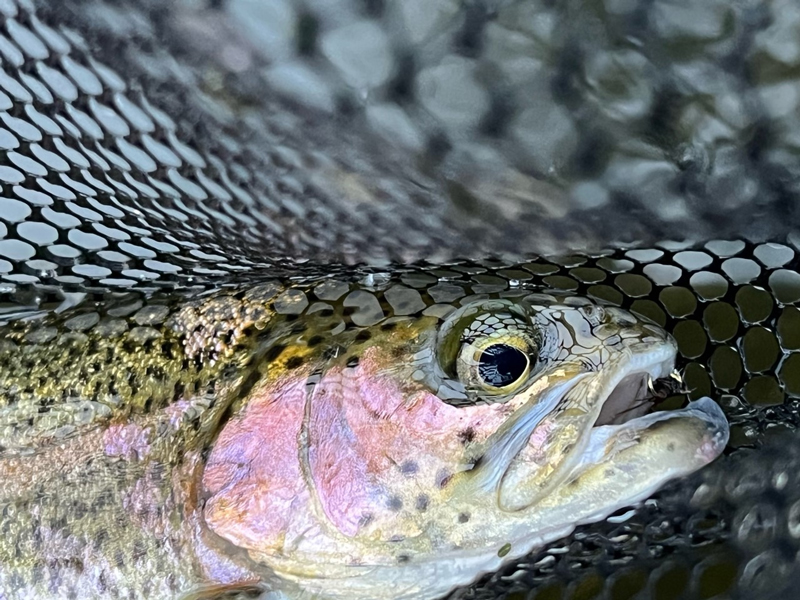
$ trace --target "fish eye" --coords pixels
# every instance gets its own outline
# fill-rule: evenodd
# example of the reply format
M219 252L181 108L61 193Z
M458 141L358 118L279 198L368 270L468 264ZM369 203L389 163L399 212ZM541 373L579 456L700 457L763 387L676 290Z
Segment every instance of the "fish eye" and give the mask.
M529 378L532 360L536 358L534 348L529 337L510 331L488 336L488 338L464 342L459 354L456 367L459 378L466 387L482 394L495 395L508 394L520 388Z
M450 315L440 328L437 344L437 357L445 375L458 381L469 397L474 401L491 397L496 401L516 391L530 382L532 373L538 364L538 355L542 337L540 327L535 324L530 307L522 303L499 299L478 301L467 305Z

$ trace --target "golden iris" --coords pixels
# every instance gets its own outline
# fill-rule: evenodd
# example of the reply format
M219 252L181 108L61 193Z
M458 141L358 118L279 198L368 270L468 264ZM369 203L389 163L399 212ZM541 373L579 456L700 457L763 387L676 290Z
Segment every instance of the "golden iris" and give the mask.
M456 365L459 378L468 388L490 395L501 395L514 392L528 381L531 369L531 359L535 351L531 340L517 331L512 332L500 332L463 344L458 356Z

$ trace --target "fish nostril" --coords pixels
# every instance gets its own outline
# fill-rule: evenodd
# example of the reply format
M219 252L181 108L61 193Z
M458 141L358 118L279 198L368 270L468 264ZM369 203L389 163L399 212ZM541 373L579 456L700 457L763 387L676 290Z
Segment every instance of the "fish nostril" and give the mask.
M594 304L588 304L580 308L581 311L593 327L598 326L606 321L607 315L605 308Z

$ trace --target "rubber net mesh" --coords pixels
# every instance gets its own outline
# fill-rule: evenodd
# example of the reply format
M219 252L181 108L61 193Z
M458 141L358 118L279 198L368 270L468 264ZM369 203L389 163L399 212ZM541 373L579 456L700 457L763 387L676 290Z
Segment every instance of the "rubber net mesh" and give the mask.
M797 241L800 135L800 9L793 0L684 3L665 0L507 1L383 0L157 1L0 0L0 311L8 318L74 295L200 287L257 277L325 273L329 264L368 264L496 257L513 261L531 253L574 253L529 272L553 288L576 291L624 305L663 323L678 339L683 370L696 395L711 394L722 403L732 422L732 441L724 459L690 479L671 485L643 507L579 531L457 594L467 598L709 598L721 593L743 598L784 596L800 578L800 444L792 432L798 421L800 325Z

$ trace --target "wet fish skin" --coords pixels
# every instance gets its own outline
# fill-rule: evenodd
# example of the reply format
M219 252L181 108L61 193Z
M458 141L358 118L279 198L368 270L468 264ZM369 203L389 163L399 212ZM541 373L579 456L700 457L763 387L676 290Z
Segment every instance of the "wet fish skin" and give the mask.
M276 283L235 287L194 299L171 295L83 305L33 321L15 321L4 326L4 361L0 363L5 405L4 450L0 465L8 485L2 491L4 541L0 546L0 586L21 598L34 593L43 598L79 592L82 597L111 598L122 592L167 598L212 582L241 584L273 577L267 568L241 558L241 553L207 529L198 509L209 500L199 482L215 442L263 379L271 380L321 359L342 366L365 349L397 346L398 327L412 337L419 327L428 330L459 304L469 305L470 276L432 277L427 269L404 269L388 277L353 277L288 288ZM574 294L547 289L537 276L491 296L531 296L531 301L573 301ZM89 420L64 408L77 399L97 402ZM416 278L427 281L416 291L404 284ZM446 302L433 302L443 291L458 297ZM75 389L85 379L87 366L97 378ZM364 312L378 304L380 316ZM438 307L427 317L424 306ZM47 419L48 412L57 412L59 419ZM17 409L24 418L11 422Z
M693 367L691 374L691 378L695 386L709 388L715 391L722 389L726 391L733 391L741 396L746 398L756 404L762 401L772 403L780 403L785 397L783 386L784 381L780 375L776 372L777 366L768 367L766 371L761 371L758 376L762 375L765 376L756 383L763 383L765 379L774 381L775 385L767 388L768 393L760 394L756 392L756 386L752 386L751 390L746 390L742 391L743 384L757 377L753 373L747 372L738 376L740 379L733 383L728 382L723 389L716 380L716 374L713 378L709 373L713 373L713 368L709 363L708 359L712 356L712 349L722 347L726 342L720 344L718 339L706 340L709 350L700 354L696 354L697 347L690 347L687 343L684 347L687 357L692 357L689 367ZM751 430L760 432L762 427L766 425L772 425L778 422L792 426L796 421L796 416L790 402L780 407L773 412L769 409L765 409L749 405L745 400L744 407L741 412L748 414L755 422L748 421L746 425L740 423L736 425L739 435L738 445L742 444L742 437L755 444L759 443L761 433L750 435ZM779 336L780 324L780 320L785 320L791 322L791 318L786 315L792 315L794 309L790 306L786 306L776 303L773 296L771 307L772 314L768 317L764 317L763 323L764 327L770 329L774 335ZM766 277L759 277L758 281L754 281L752 286L731 287L731 295L725 296L723 304L727 306L733 311L735 315L738 308L734 302L733 296L733 292L738 289L749 289L751 292L758 287L758 293L765 294L771 298L770 292L764 290L771 290ZM135 61L128 60L129 54L125 51L117 53L110 53L98 52L100 60L114 60L110 54L114 54L120 57L120 61L114 63L113 67L123 74L127 74L130 68ZM252 237L248 242L242 245L233 243L219 245L224 249L228 259L235 261L243 257L243 245L249 250L254 247L258 248L258 244L252 244ZM80 21L77 24L74 19L70 24L76 30L87 36L87 38L92 38L92 34L88 31L90 28L89 23L99 23L93 17L95 7L94 3L87 4L84 9L92 18ZM665 223L659 223L654 219L646 218L639 223L642 229L646 230L649 235L658 236L663 231L661 228ZM153 222L160 223L159 219L161 214L160 210L165 202L167 206L171 206L170 201L163 198L159 198L150 205L145 201L145 206L144 213L149 213L151 209L158 215ZM29 266L26 261L21 260L13 264L14 275L18 276L21 275L24 282L26 277L36 269L32 266ZM699 330L702 332L703 321L702 314L703 310L707 305L704 300L700 300L699 308L695 310L693 316L686 320L696 325L695 331ZM50 3L54 8L50 16L54 18L44 19L52 26L57 27L62 21L63 16L60 12L60 7L68 3L54 2L56 3ZM505 235L501 237L493 235L494 231L485 227L486 223L479 223L480 228L479 231L483 232L484 237L490 239L505 239L516 241L516 236L509 236ZM165 228L172 234L176 234L183 242L187 237L181 237L181 234L185 234L185 228L182 232L177 220L165 224ZM361 242L362 240L365 244L357 249L359 253L372 248L375 241L374 236L370 239L357 235L353 235L354 240ZM739 336L736 343L731 342L731 351L735 357L746 358L746 352L739 343L741 339ZM55 272L57 275L70 274L74 263L69 260L65 260L63 264L58 265ZM789 336L785 338L781 336L777 338L781 351L785 352L792 348L791 335L789 331ZM772 176L775 172L762 162L759 167L765 167L765 169L759 169L763 175L765 172L767 177L771 184L775 182L776 178ZM25 27L31 24L26 14L27 8L22 8L23 11L16 25L22 24L23 32ZM320 222L309 219L303 222L308 231L316 232ZM573 232L571 235L575 236L576 244L585 243L587 231L583 230L579 232ZM660 298L655 293L646 300L653 303L650 306L656 305L656 310L662 310L658 307L661 302ZM684 289L689 287L688 281L689 274L684 272L684 279L675 286ZM91 201L81 196L76 203L79 208L86 208ZM156 238L160 240L163 232L158 224L151 230L149 224L145 227L152 232L157 229ZM159 80L153 87L157 88L160 93L169 81ZM53 283L54 279L53 272L42 275L44 282ZM188 239L195 241L194 231L196 226L196 222L190 221L189 227L192 231ZM733 30L742 32L742 36L749 36L748 27L734 27ZM674 324L670 311L667 311L666 321L671 330ZM770 467L769 463L759 463L763 468L756 471L758 472L768 472ZM146 219L138 220L138 216L143 213L137 212L135 223L141 226L145 226ZM64 202L60 199L56 199L56 208L62 208L70 203ZM597 221L587 221L587 229L598 229L595 225ZM307 129L301 127L302 139L304 140L309 139ZM762 24L757 27L765 27L769 24L769 19L757 19ZM714 223L715 219L710 219L712 226L709 230L718 232L717 223ZM563 249L565 242L564 237L556 237L557 242ZM721 273L718 268L719 264L715 263L710 269L719 275ZM635 17L638 23L642 21L640 11L634 11ZM184 195L183 200L188 202L189 206L196 209L198 205L188 201L188 198ZM749 258L753 258L751 253L752 247L744 251L744 255ZM755 197L760 203L765 198L763 193L759 193ZM186 106L181 102L180 108L172 113L174 117ZM611 282L611 277L609 277L608 284L612 291L615 291L615 284ZM105 94L101 100L110 104L109 94ZM667 264L672 256L672 254L658 262ZM36 104L39 111L50 112L40 104ZM337 144L340 143L340 135L341 131L337 131L335 137ZM220 237L210 236L215 243L225 236L220 234ZM113 265L115 270L121 270L127 268L127 265L121 266ZM150 100L155 100L158 105L158 96L148 94ZM752 189L747 185L739 186L740 191ZM694 207L699 207L706 206L706 202L697 202ZM139 61L143 64L151 65L151 61L146 59ZM84 258L91 257L90 260L95 258L92 253L85 253ZM160 260L169 255L169 251L159 255ZM32 62L29 57L24 57L28 63L26 68L31 66ZM521 222L518 226L527 228L529 224L526 222ZM629 303L631 300L626 296L619 301ZM595 19L594 15L590 10L587 14L588 18ZM21 108L21 103L15 102L15 111ZM783 219L784 224L791 225L791 219ZM693 531L691 536L685 536L694 540L697 532ZM13 3L4 3L4 9L7 10L10 4L13 8ZM784 213L779 210L776 214L779 220ZM234 227L238 229L240 221L234 220ZM744 327L749 327L753 322L749 321L745 321ZM109 177L105 182L114 185L111 181L115 177ZM746 152L749 165L753 157ZM69 145L72 141L69 136L65 136L65 139ZM253 259L253 253L244 253L248 258ZM192 93L179 96L182 101ZM699 217L695 210L689 218ZM117 36L112 35L107 37L114 38L118 43L120 40ZM162 102L160 106L170 106L170 102ZM396 177L397 171L390 168L389 171ZM228 157L227 153L222 153L223 162ZM770 185L768 189L762 188L762 192L772 191ZM658 198L660 194L647 194L654 198ZM657 7L659 3L651 3L647 6ZM685 315L681 308L676 314L681 315ZM76 39L71 34L70 39L70 44ZM709 67L714 63L706 62L704 66ZM751 181L753 179L743 178L739 181ZM105 221L106 225L114 222L110 219ZM129 6L140 5L142 3L130 3ZM683 44L675 44L676 47L682 49ZM28 4L20 2L19 6L25 7ZM13 73L13 69L7 66L6 70ZM749 73L749 70L743 68L742 73ZM136 236L143 235L141 228ZM175 93L175 88L171 88L169 93ZM396 222L393 218L391 222L393 228ZM741 215L746 215L748 211L741 211ZM325 220L322 224L327 225L330 220ZM795 265L788 268L795 269L797 263L792 263ZM63 107L62 103L56 103L56 106ZM780 19L776 22L782 23L785 19ZM204 147L202 141L197 147ZM763 155L768 155L773 153L762 152ZM383 157L384 153L377 153L377 155ZM749 86L743 86L743 89L748 90ZM783 198L783 194L778 194L777 197ZM256 256L257 259L263 259L263 256ZM758 218L757 222L762 224L762 220ZM328 118L323 118L324 122L328 122ZM406 239L405 234L402 238L405 243ZM91 39L89 45L91 46L94 39ZM663 288L657 288L657 291L662 291ZM43 145L48 148L47 141ZM188 87L195 86L192 82ZM216 259L212 259L209 262L213 263ZM77 170L74 170L72 174L74 176ZM81 181L81 175L76 178ZM566 275L566 269L561 273ZM719 46L716 42L711 45ZM180 85L176 88L183 90ZM300 149L308 146L301 145ZM742 434L746 429L747 435ZM755 22L751 20L751 22L755 27ZM580 24L576 29L580 31ZM212 131L210 137L215 136ZM358 234L362 230L355 230ZM79 40L77 45L82 46ZM714 215L713 211L707 214ZM720 361L724 364L725 358ZM105 33L100 33L101 38ZM146 58L151 58L145 53ZM136 79L136 74L131 78ZM40 213L35 213L37 218ZM14 38L19 42L20 38ZM616 228L613 228L615 233L617 232ZM218 229L213 233L219 233ZM100 198L105 201L106 197ZM92 205L95 209L98 206ZM158 45L157 40L154 45ZM72 57L76 57L76 52ZM150 92L152 88L146 90ZM14 112L18 115L22 113ZM624 128L619 128L624 132ZM109 140L104 140L104 144ZM610 214L615 214L612 210ZM46 248L43 253L47 253ZM739 366L741 372L741 362ZM231 159L235 162L236 158ZM704 336L701 332L700 337ZM42 31L37 28L36 31ZM741 169L742 172L747 169ZM234 211L239 209L235 207ZM201 226L200 229L206 229ZM166 78L170 79L171 75ZM85 96L82 101L86 100ZM173 259L169 258L168 262ZM777 395L774 390L778 391ZM226 241L230 241L229 237ZM258 251L254 254L258 255ZM731 370L735 371L735 367ZM733 359L734 364L736 359ZM195 140L198 138L191 138Z
M125 297L31 320L15 321L3 326L0 358L0 477L4 482L0 494L2 540L0 544L0 589L9 598L48 597L113 598L136 594L154 598L173 598L194 585L199 575L187 548L190 524L184 522L188 506L196 500L191 493L191 474L205 445L211 440L218 422L250 374L259 336L270 321L268 302L282 287L267 283L240 293L215 293L196 301L182 296Z
M0 350L0 444L4 456L66 438L93 425L165 408L181 396L198 396L228 376L233 369L244 372L248 356L257 343L251 332L263 330L269 322L271 314L266 303L282 288L277 284L265 284L239 294L216 293L196 302L180 296L156 296L145 302L134 295L103 304L85 306L62 313L50 313L41 318L17 320L4 327Z

